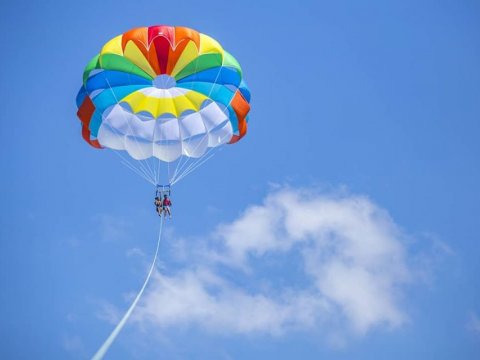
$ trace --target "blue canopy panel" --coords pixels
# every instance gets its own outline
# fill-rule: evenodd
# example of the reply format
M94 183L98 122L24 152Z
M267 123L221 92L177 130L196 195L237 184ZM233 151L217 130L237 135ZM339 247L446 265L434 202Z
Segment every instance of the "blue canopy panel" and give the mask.
M179 84L185 83L198 82L217 83L216 84L224 85L229 84L238 87L241 82L241 75L236 69L229 67L224 67L220 66L204 70L193 74L181 79L177 81L177 86L183 87Z
M97 109L92 115L89 125L89 129L93 137L97 138L98 134L98 131L102 122L102 116L101 114Z
M86 84L86 88L89 94L90 94L96 90L102 89L106 89L112 87L135 85L142 85L145 87L152 86L152 81L136 75L118 71L109 70L105 70L94 75L88 78Z
M87 92L84 86L82 86L79 91L76 97L76 102L77 108L80 108L86 96L88 96Z
M230 104L235 94L235 91L223 85L206 82L202 82L194 81L196 82L177 83L177 87L186 88L198 92L207 96L212 100L218 103L224 105L228 109L230 121L232 125L234 132L238 130L238 120L236 115Z
M242 78L242 80L238 87L242 95L248 103L250 103L251 95L250 91L245 81Z

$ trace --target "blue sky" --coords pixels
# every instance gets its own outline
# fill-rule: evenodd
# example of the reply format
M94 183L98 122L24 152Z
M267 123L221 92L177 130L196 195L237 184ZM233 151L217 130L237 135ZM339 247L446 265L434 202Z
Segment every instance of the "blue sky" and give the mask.
M207 164L178 184L173 195L175 219L167 224L158 270L140 307L108 354L113 359L321 359L477 359L480 354L480 234L478 218L480 211L479 117L480 113L480 5L474 1L397 1L279 2L216 2L90 1L70 2L4 2L0 5L2 40L0 117L2 121L0 251L1 359L84 359L94 354L143 282L155 245L159 222L152 207L152 187L126 169L111 152L93 150L82 140L74 102L84 66L106 41L130 28L157 24L186 25L214 37L240 61L253 96L249 132L239 144L226 147Z

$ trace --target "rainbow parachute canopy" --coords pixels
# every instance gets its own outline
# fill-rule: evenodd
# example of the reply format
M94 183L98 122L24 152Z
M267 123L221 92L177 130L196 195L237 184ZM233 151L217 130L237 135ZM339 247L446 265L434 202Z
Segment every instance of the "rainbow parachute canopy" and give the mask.
M181 156L199 158L210 148L238 141L246 134L250 99L250 92L243 79L241 67L234 57L224 50L220 44L211 37L185 27L152 26L136 28L114 38L105 44L98 55L89 62L83 74L83 84L77 96L78 116L82 123L82 136L88 143L97 148L107 147L116 150L126 150L132 158L139 160L155 157L166 162L174 161Z

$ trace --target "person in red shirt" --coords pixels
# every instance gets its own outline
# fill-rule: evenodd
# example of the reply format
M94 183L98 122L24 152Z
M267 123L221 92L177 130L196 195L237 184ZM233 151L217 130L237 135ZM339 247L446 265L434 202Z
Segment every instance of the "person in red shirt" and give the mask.
M170 207L172 204L170 200L167 195L168 194L164 194L164 198L162 204L163 206L164 216L166 216L168 212L169 218L171 218L171 212Z

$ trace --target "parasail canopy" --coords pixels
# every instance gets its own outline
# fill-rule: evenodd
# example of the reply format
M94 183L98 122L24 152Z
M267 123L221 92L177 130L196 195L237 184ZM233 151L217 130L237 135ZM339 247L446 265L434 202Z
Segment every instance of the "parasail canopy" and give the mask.
M135 28L108 41L97 55L86 66L83 76L83 84L77 96L78 116L82 123L82 136L89 144L97 148L109 148L115 150L125 150L134 160L143 160L153 157L165 162L173 162L181 157L200 158L210 149L240 140L247 132L250 92L243 79L242 69L236 59L211 37L187 27L157 26Z

